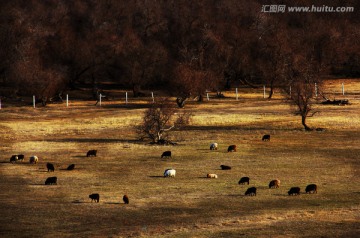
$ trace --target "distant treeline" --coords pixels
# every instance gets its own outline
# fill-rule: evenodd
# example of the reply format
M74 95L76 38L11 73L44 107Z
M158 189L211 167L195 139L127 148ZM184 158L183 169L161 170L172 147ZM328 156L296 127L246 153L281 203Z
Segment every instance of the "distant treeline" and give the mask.
M103 84L111 82L122 88L133 91L135 97L142 95L141 90L148 89L155 89L167 91L173 95L185 97L189 95L200 96L207 90L219 91L242 84L253 86L266 84L270 88L283 86L299 76L318 78L330 75L352 77L360 77L360 1L349 1L331 0L331 6L354 7L355 11L351 13L303 13L271 12L265 9L276 9L281 3L289 5L288 1L267 1L266 6L262 0L199 0L195 1L181 0L139 0L135 1L113 0L100 1L94 0L13 0L0 2L0 87L9 87L14 95L34 95L38 98L49 98L66 89L74 89L86 84L94 90L101 89ZM291 6L313 6L315 1L305 0L293 0ZM328 5L329 1L319 1L315 3L320 6Z

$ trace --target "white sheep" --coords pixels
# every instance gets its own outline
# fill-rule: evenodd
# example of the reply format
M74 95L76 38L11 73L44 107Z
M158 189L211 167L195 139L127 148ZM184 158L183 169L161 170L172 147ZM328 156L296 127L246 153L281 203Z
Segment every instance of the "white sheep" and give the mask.
M33 164L34 163L35 165L38 161L38 157L36 156L31 156L30 159L30 163Z
M210 146L210 150L217 150L218 148L218 143L211 143Z
M174 169L166 169L164 173L164 177L175 177L176 173L176 170Z
M207 178L213 178L217 179L219 177L215 174L207 174Z

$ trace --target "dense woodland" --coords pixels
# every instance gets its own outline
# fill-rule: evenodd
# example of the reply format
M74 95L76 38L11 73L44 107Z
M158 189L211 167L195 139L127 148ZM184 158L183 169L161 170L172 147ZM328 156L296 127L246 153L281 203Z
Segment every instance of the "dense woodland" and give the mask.
M7 98L30 95L48 99L65 90L77 89L86 87L94 90L101 89L110 83L119 89L132 90L135 97L142 96L142 90L157 89L178 97L201 96L206 90L221 91L241 84L252 86L265 84L271 88L295 85L305 81L317 82L326 77L360 77L360 2L355 0L351 1L333 0L329 1L315 1L316 5L341 6L352 6L355 10L351 13L266 13L260 12L265 1L227 0L200 0L196 1L180 0L138 0L130 1L108 0L13 0L0 2L0 87L9 89L2 96ZM311 6L315 2L308 0L293 0L291 6ZM266 1L266 4L280 4L289 5L289 1Z

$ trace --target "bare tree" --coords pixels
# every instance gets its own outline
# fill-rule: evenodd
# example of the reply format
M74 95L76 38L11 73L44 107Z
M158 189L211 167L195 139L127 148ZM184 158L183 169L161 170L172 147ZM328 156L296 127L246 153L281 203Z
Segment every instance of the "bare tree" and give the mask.
M185 125L189 124L190 118L190 114L178 112L178 108L176 106L173 101L168 98L160 98L156 103L151 104L150 108L146 110L144 115L142 124L137 127L137 132L141 139L145 139L146 138L150 139L152 143L163 144L174 143L168 140L167 141L167 136L170 131L174 129L178 129Z

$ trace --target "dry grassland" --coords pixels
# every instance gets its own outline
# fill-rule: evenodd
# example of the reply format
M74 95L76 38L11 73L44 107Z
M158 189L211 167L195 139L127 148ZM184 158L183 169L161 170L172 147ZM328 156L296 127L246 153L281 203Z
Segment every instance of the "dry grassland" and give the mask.
M133 127L139 123L149 100L131 101L127 106L120 100L105 101L102 107L95 107L93 101L71 101L68 109L64 104L50 105L46 108L16 107L6 107L0 110L0 237L356 237L360 232L360 139L360 81L345 81L346 95L342 97L340 81L327 81L325 90L335 99L348 98L353 105L342 106L316 105L315 109L321 112L308 119L309 126L327 128L322 132L306 132L302 130L299 117L292 114L290 108L278 92L273 100L262 99L262 90L241 89L239 101L234 100L235 94L227 91L225 99L213 99L200 104L190 101L185 110L193 112L192 124L184 130L172 133L174 137L180 144L176 146L151 146L138 141ZM26 158L23 163L10 164L9 159L12 154L25 154ZM318 184L318 194L304 194L305 186L311 183ZM176 178L162 178L163 171L170 167L177 170ZM44 180L50 176L58 176L58 186L44 186ZM288 196L287 192L291 186L299 186L302 190L301 196ZM249 197L243 195L249 186L256 186L258 190L257 196ZM279 189L268 189L269 181L277 178L282 181ZM92 203L87 196L92 193L100 193L100 203ZM161 159L160 154L166 150L171 150L174 156L170 159ZM30 155L37 155L41 161L34 166L28 163ZM89 158L84 156L89 149L98 149L98 156ZM242 176L250 176L250 185L237 185ZM46 162L53 162L57 168L50 174L46 169ZM238 152L226 153L229 144L238 144ZM209 151L210 142L219 142L219 151ZM130 197L130 205L124 205L121 198L125 193ZM262 142L261 138L264 133L271 134L271 142ZM205 179L207 173L216 173L219 179ZM219 170L222 163L233 167L230 171ZM74 171L64 170L71 163L77 164Z

